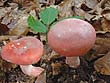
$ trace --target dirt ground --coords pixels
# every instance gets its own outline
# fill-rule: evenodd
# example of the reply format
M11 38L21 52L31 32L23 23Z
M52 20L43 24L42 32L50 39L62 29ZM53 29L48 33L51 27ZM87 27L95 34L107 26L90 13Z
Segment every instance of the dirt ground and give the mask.
M42 75L46 74L46 82L43 83L110 83L110 0L59 0L0 0L0 51L5 44L11 40L15 40L22 37L27 36L33 36L38 38L39 39L40 38L44 45L45 51L44 55L41 60L37 63L32 65L37 66L39 66L45 69L45 71ZM53 53L53 50L49 48L49 47L46 42L46 38L45 40L46 35L39 35L39 33L35 33L28 28L27 21L26 21L29 14L31 14L35 16L39 19L39 12L43 9L41 8L50 7L48 6L53 6L57 8L59 13L58 14L58 19L71 16L79 16L84 20L92 24L95 28L97 37L96 40L94 47L87 53L84 56L80 57L80 66L77 68L72 68L67 64L65 62L65 57L62 57L55 53ZM23 74L19 66L15 64L9 63L0 57L0 83L40 83L42 82L37 82L37 77L33 77ZM42 80L41 77L40 80Z

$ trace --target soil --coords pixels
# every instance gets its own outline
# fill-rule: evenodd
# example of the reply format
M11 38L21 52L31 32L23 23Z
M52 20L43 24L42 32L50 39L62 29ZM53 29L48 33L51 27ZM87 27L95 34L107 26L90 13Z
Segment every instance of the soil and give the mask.
M80 57L81 63L81 64L78 68L74 69L76 68L71 68L66 64L65 64L64 60L65 62L65 58L63 57L59 57L61 58L57 58L52 60L48 63L45 64L48 64L44 67L46 67L46 83L110 83L110 76L105 76L100 74L95 71L93 66L94 62L95 61L89 62L88 62L83 58L85 57ZM27 80L29 80L29 83L34 83L35 79L32 78L23 74L20 69L19 66L15 68L10 71L6 72L5 73L4 77L0 80L2 80L2 83L16 83L18 82L23 83L27 83ZM51 62L52 64L54 61L54 64L60 63L61 64L60 68L60 72L56 74L54 72L54 75L51 73L55 71L52 70Z

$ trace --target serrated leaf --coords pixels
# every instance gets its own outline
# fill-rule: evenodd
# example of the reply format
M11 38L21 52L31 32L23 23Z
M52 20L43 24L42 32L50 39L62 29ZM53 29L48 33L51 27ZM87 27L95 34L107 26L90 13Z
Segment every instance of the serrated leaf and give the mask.
M33 31L37 32L46 33L47 31L47 27L37 19L36 19L31 15L29 16L27 21L29 26Z
M40 17L44 24L48 25L52 23L56 18L58 14L58 10L52 7L48 7L50 8L47 8L41 11L39 17L40 15Z

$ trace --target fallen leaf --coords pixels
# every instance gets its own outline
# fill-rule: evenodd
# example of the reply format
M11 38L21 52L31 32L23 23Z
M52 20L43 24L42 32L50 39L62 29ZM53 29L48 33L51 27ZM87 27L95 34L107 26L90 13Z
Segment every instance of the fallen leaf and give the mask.
M97 37L96 42L94 46L85 56L86 60L91 61L92 61L101 57L105 55L110 49L110 38L98 38Z
M74 10L73 10L75 14L76 15L80 16L84 18L86 12L82 9L81 10L81 5L86 1L84 0L74 0Z
M15 25L16 26L10 27L13 29L9 31L9 35L26 35L29 30L27 22L28 15L24 14L20 16L19 15L19 19Z
M98 1L96 0L85 0L85 3L89 8L94 9L94 8L98 3Z
M7 0L0 0L0 6L3 6L4 4Z
M37 78L35 82L36 83L46 83L46 71L45 71L41 73Z
M44 57L43 55L42 60L45 60L47 62L55 58L58 58L59 56L59 54L54 51L47 45L45 45L44 48L45 49L44 52Z
M102 16L107 20L110 21L110 7L105 7L107 8L104 8L102 12Z
M110 50L108 53L101 58L99 58L99 59L95 61L94 66L95 70L100 73L106 75L110 75Z
M61 2L57 7L57 8L59 12L59 17L66 17L73 16L72 6L74 6L74 0L64 0L63 2L62 0L62 4Z
M8 25L2 24L0 22L0 35L2 35L8 33L9 29L7 26Z
M5 15L11 11L11 7L2 8L1 6L0 11L0 19L2 19Z
M102 18L101 22L103 31L108 32L110 32L110 21L103 18Z
M38 0L12 0L13 2L19 4L21 7L22 5L22 9L23 8L30 10L37 7L39 6ZM31 8L32 9L30 9L30 8Z
M94 21L92 24L96 31L102 31L101 20L101 19Z

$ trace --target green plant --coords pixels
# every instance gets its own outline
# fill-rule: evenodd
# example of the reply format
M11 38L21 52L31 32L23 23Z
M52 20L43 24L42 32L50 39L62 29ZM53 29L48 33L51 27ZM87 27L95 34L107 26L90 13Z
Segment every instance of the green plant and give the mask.
M42 10L41 11L39 14L40 19L36 19L31 15L29 16L27 21L30 28L31 29L35 32L43 33L47 33L49 31L50 27L51 26L62 20L69 18L74 18L81 19L83 18L79 16L75 16L67 17L65 19L65 17L58 20L57 18L58 14L58 10L56 8L50 7L48 7ZM57 22L54 20L57 19Z
M58 13L57 9L50 7L51 8L47 8L40 12L40 15L39 15L41 19L44 24L49 25L57 18Z
M43 33L47 33L49 28L49 25L53 24L51 23L54 22L58 15L58 10L52 7L49 7L44 9L40 12L39 16L41 20L36 19L31 15L29 16L27 21L29 26L33 31Z
M47 31L47 27L41 22L37 19L35 19L31 14L28 18L28 24L31 29L36 32L46 33Z

